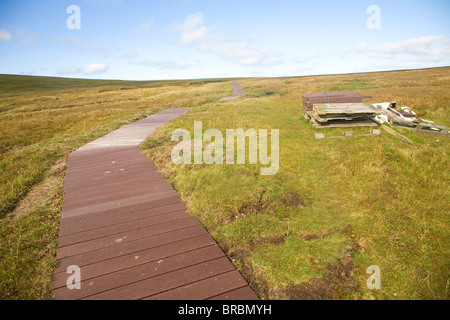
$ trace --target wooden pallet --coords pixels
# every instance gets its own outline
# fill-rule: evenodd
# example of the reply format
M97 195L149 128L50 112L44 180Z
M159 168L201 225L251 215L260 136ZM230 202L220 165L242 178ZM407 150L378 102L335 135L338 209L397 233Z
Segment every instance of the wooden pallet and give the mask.
M310 121L316 129L342 127L342 128L359 127L375 127L378 125L370 119L376 115L382 113L382 111L374 107L370 104L360 103L333 103L331 104L315 104L312 110L306 112L307 116L310 120Z
M331 103L329 104L315 104L313 108L313 113L320 117L329 117L333 118L340 117L364 117L377 115L382 114L382 111L374 107L370 104L366 103Z
M306 94L302 95L303 103L303 113L306 119L306 114L308 111L312 111L315 104L334 103L362 103L363 99L371 98L373 97L368 95L364 96L359 93L349 92L331 92L333 93L321 94L317 93L313 94Z

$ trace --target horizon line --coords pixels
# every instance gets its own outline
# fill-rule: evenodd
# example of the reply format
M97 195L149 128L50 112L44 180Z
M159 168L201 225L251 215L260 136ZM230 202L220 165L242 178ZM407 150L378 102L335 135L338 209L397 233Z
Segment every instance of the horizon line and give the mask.
M329 73L324 73L304 75L275 76L260 76L248 77L244 76L228 77L217 77L195 78L160 79L137 80L129 79L114 79L86 78L53 76L43 75L16 74L0 73L0 76L12 76L25 77L46 78L50 78L70 80L102 81L113 81L136 82L168 81L178 81L201 80L213 80L211 79L220 80L249 79L266 79L289 78L315 77L320 76L324 76L361 74L380 73L395 72L406 71L425 70L436 69L449 68L450 66L425 67L421 68L391 69L387 70L379 70L359 72Z

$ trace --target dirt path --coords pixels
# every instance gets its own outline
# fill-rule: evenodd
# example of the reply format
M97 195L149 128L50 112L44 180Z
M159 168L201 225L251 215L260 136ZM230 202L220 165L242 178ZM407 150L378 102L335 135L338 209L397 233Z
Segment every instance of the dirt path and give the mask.
M165 110L146 119L123 127L90 143L70 154L67 165L57 256L59 267L55 269L53 294L55 299L62 300L89 299L124 300L153 299L182 300L219 299L258 299L241 274L234 267L214 240L196 218L189 215L179 195L165 179L150 159L141 152L139 144L160 126L186 113L188 108L178 108Z

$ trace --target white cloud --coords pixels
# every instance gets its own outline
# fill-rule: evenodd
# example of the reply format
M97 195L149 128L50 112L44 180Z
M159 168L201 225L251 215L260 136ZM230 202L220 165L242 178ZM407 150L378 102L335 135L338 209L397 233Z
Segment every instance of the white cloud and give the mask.
M415 56L421 60L433 62L448 61L450 58L450 39L446 39L442 36L429 35L416 38L412 38L396 43L386 43L376 48L375 50L380 53L389 58L407 54Z
M139 54L135 51L130 51L132 52L128 52L121 55L120 58L122 58L128 60L134 60L138 58Z
M198 12L197 13L189 15L182 24L173 24L172 27L173 30L181 32L180 44L186 45L195 44L207 44L221 42L226 40L226 36L223 34L211 34L210 32L211 28L207 28L203 25L204 17L202 13Z
M376 49L380 52L387 54L409 53L414 54L426 54L430 47L430 46L439 41L444 37L440 36L424 36L417 38L411 38L400 42L394 43L387 43L380 46Z
M88 51L90 52L99 53L103 55L103 57L109 56L113 53L113 49L109 47L98 42L91 42L80 49Z
M248 66L255 65L259 65L263 64L267 62L270 54L263 50L258 50L250 49L247 42L243 42L239 43L227 43L214 45L210 45L203 47L208 51L216 53L223 58L234 61L241 65Z
M36 33L29 33L22 27L18 26L14 26L15 32L15 33L22 44L23 44L27 45L36 43L39 37Z
M350 56L351 56L356 53L363 54L367 52L367 43L363 42L360 42L359 44L355 46L344 50L339 54L339 58L342 59L347 58Z
M62 68L56 72L61 75L78 74L91 75L96 74L100 74L105 72L109 69L108 68L105 64L91 64L81 67L72 67L74 66Z
M80 73L76 70L78 69L74 67L66 67L59 69L57 72L57 74L64 75L73 74Z
M70 50L75 50L79 51L83 53L87 52L91 52L101 54L105 57L109 56L113 53L113 49L109 47L98 42L90 41L92 42L87 43L84 36L63 36L55 38L56 42L57 42L65 47Z
M142 33L147 31L150 30L153 24L153 20L149 20L147 21L139 26L139 27L134 30L137 33Z
M365 52L367 49L367 44L365 42L361 42L356 46L356 50L359 52Z
M88 74L95 74L104 73L109 68L104 64L90 64L80 68L81 73Z
M215 53L220 57L234 62L243 66L278 64L281 60L276 60L270 59L272 55L265 50L250 48L249 43L244 41L238 42L232 42L227 35L223 33L219 34L212 32L213 28L207 27L204 24L204 17L202 13L199 12L189 15L182 24L172 24L172 30L180 32L181 36L179 43L183 45L199 45L201 50L205 52Z
M179 70L186 69L190 66L188 65L181 65L177 62L172 60L146 60L139 62L139 65L144 66L149 66L154 67L160 70Z
M67 37L61 36L56 39L56 41L62 44L68 48L71 49L77 49L81 47L85 40L84 36L76 37Z
M329 62L333 64L326 67L335 70L331 73L352 72L361 72L379 70L386 70L409 69L445 66L450 65L450 39L443 36L430 35L420 37L410 38L402 41L385 43L377 46L366 42L361 42L344 51L339 55L330 55L320 60L320 65L325 66ZM334 61L337 56L339 58L339 62Z
M39 37L37 33L28 33L23 27L14 25L9 25L7 26L9 30L8 32L5 28L0 29L0 41L4 41L7 42L12 40L13 39L20 42L21 44L28 45L36 43L38 41Z
M4 41L7 42L11 40L11 34L9 32L4 29L0 29L0 41Z

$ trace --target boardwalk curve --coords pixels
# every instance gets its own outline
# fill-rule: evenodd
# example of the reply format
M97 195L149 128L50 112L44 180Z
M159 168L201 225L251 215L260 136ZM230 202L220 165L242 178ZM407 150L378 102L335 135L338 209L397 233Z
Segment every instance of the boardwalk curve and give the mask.
M178 194L164 178L152 161L141 152L139 144L160 126L186 113L188 108L176 108L162 111L143 120L123 127L78 149L69 155L67 166L57 254L59 264L54 273L53 297L58 300L86 299L91 300L120 300L155 299L172 300L233 299L239 300L258 299L242 276L234 267L214 240L196 218L189 215Z
M233 93L231 96L225 97L219 100L220 101L232 100L238 98L239 96L244 94L248 92L244 92L241 86L237 83L232 83Z

